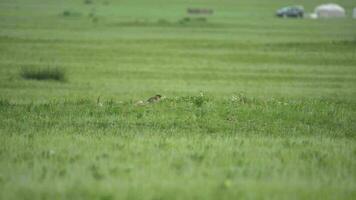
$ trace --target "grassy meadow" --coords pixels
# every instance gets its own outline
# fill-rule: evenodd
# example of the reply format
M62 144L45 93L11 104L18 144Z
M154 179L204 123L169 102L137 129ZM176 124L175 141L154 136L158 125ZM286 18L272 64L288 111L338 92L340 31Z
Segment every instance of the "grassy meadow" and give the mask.
M57 0L0 0L0 199L98 199L103 200L126 199L167 200L206 199L356 199L356 20L351 18L351 12L356 3L352 0L334 0L346 9L348 17L341 19L277 19L274 15L275 10L285 5L302 4L307 12L312 12L315 6L326 2L319 0L218 0ZM200 17L187 15L186 8L207 8L215 10L213 15ZM156 94L164 95L165 99L155 104L137 105L138 100L145 100Z

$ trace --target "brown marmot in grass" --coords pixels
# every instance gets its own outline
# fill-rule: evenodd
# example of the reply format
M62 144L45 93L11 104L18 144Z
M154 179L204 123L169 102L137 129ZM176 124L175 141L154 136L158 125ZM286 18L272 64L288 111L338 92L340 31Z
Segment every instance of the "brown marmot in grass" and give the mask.
M141 100L136 102L135 105L138 106L143 106L145 105L159 102L162 98L162 96L160 95L156 95L152 97L150 97L147 101L143 101Z
M160 101L162 96L158 94L154 96L149 98L147 101L149 103L155 103Z

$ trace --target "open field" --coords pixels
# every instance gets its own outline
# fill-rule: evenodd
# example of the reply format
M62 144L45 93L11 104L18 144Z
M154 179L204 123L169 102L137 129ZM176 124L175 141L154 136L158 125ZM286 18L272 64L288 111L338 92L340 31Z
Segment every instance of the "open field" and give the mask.
M296 2L283 0L245 0L241 1L183 0L93 0L86 3L82 0L51 1L47 0L0 0L0 199L157 199L356 199L356 21L350 18L326 20L296 19L278 19L273 16L275 9ZM215 14L203 20L186 20L186 9L191 7L212 8ZM160 103L138 106L134 103L156 94L167 96ZM298 1L308 12L324 1L315 0ZM356 3L351 0L334 1L345 7L349 16ZM44 80L49 77L55 80Z

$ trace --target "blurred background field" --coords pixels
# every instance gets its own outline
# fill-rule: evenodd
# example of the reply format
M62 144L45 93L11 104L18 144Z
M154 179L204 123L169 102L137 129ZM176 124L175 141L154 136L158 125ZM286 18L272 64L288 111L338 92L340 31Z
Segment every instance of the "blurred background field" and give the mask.
M278 96L352 98L355 94L355 60L356 21L351 19L352 1L339 1L348 11L348 18L327 20L295 19L282 20L274 17L275 10L283 6L297 3L305 6L305 10L311 12L321 1L171 1L94 1L88 4L81 0L75 1L10 1L2 0L1 5L1 28L0 32L1 52L1 94L14 101L43 101L56 97L97 97L98 95L119 100L135 99L144 96L160 93L170 96L180 94L191 94L203 91L216 95L229 95L235 92L241 92L262 97ZM49 84L18 79L18 72L21 67L61 67L66 69L69 81L65 84ZM180 23L187 15L186 10L191 7L213 8L215 14L206 17L206 22Z
M356 147L355 143L356 119L356 19L351 19L352 11L356 4L353 0L334 0L346 9L347 17L339 19L281 19L274 16L276 9L289 5L303 5L306 12L311 13L317 5L327 2L319 0L240 0L61 0L0 0L0 199L246 199L354 199L356 195ZM157 93L167 97L156 105L136 106L135 101L144 100ZM195 17L187 14L187 8L213 9L213 15Z

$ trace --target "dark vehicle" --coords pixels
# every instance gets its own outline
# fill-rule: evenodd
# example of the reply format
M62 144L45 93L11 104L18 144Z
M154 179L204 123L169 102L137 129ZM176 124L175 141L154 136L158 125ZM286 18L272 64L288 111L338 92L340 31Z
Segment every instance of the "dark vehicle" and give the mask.
M298 18L298 17L302 18L304 15L304 8L301 6L288 6L290 7L285 7L278 10L277 9L276 16L281 17L285 17L283 18L289 17L293 17Z

